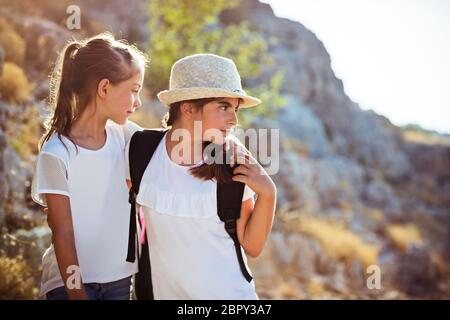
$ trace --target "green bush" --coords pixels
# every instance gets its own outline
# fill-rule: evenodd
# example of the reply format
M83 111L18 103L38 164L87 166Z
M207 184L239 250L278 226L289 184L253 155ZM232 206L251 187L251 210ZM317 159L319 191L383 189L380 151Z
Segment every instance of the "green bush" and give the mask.
M151 66L148 71L146 81L151 95L167 88L171 67L176 60L188 55L207 52L216 54L230 58L235 62L242 78L244 87L249 94L254 94L262 99L262 104L257 108L253 108L239 113L239 123L244 127L249 124L258 116L273 116L275 109L283 106L285 101L280 92L283 76L281 72L274 74L264 83L258 86L253 85L262 75L262 65L272 65L273 61L269 53L269 44L261 34L254 30L249 21L242 21L238 23L225 26L221 25L219 17L222 12L236 7L240 4L239 0L182 1L174 0L150 0L148 4L149 21L148 26L150 35L149 46L149 55L151 59Z

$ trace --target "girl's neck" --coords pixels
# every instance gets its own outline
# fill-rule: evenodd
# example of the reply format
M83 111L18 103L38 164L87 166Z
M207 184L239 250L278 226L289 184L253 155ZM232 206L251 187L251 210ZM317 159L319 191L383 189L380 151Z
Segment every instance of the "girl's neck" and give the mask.
M180 165L191 166L198 163L202 160L202 136L198 137L194 135L194 129L174 124L171 128L167 133L166 140L166 146L167 152L172 161ZM188 137L191 141L184 141L185 135L181 140L178 136L175 140L172 140L172 134L178 129L183 130L183 131L187 130L189 133ZM183 152L183 156L179 155L179 152L175 152L172 154L173 148L181 143L182 148ZM190 153L190 157L184 156L188 153ZM195 152L201 152L196 156ZM186 150L186 148L190 148L190 150ZM180 148L178 146L178 151Z
M82 146L93 149L97 149L104 145L106 138L106 134L105 129L107 120L107 117L101 115L98 111L96 113L94 106L88 105L85 110L73 124L70 133L70 138L74 139L76 143Z

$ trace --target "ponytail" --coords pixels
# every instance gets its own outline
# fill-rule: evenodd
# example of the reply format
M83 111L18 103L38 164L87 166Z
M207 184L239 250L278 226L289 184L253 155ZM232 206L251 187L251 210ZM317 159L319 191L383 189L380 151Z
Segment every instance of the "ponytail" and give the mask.
M51 75L50 92L50 104L54 107L54 111L53 115L46 124L47 132L42 139L40 148L56 132L61 140L61 134L67 137L73 142L69 136L69 133L73 123L76 105L76 99L73 84L74 60L77 50L81 49L81 44L75 41L67 45L64 49L60 59L57 63Z
M229 164L227 164L226 157L225 144L221 146L216 145L210 142L203 142L203 150L207 149L212 148L211 150L219 150L219 154L215 154L214 151L211 153L215 160L221 160L221 163L216 163L215 161L210 164L204 163L199 166L194 167L190 169L190 174L197 178L205 181L210 180L214 178L218 183L224 183L231 182L233 175L232 170Z

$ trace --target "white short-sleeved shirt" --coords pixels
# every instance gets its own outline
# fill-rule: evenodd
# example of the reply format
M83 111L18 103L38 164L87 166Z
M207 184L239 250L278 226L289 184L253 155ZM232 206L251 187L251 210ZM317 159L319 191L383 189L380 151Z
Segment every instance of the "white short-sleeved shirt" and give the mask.
M124 127L108 120L106 127L106 142L99 150L92 150L77 146L78 152L70 140L63 136L61 141L55 133L43 146L38 156L32 186L32 196L33 200L46 207L45 194L60 194L69 197L74 230L75 244L83 282L88 283L104 283L119 280L137 272L137 264L126 262L128 240L129 218L130 206L128 202L128 189L126 183L126 162L124 150L133 132L140 129L136 124L129 121ZM44 295L50 290L64 285L61 276L56 259L53 244L44 253L42 261L43 267L40 295Z
M217 183L213 181L204 181L194 177L189 172L190 167L178 165L169 158L166 147L166 134L157 148L143 176L137 200L144 213L150 253L153 288L155 299L258 299L253 281L247 282L240 269L233 241L227 233L217 213L217 201L216 197ZM254 192L246 186L244 193L243 202L254 196ZM245 264L248 269L246 255L242 249Z

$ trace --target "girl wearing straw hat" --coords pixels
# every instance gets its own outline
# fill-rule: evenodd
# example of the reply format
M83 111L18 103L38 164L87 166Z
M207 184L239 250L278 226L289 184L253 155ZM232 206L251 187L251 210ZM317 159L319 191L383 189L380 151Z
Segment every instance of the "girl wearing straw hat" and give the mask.
M239 143L228 133L238 124L237 115L238 109L256 106L261 100L247 95L242 88L239 74L233 60L211 54L197 54L180 59L173 65L170 77L170 89L158 93L158 99L170 109L164 120L166 128L142 176L136 202L143 210L150 257L154 299L259 299L247 263L246 254L254 258L260 254L271 230L276 202L276 187L265 171L241 144L235 153L234 162L239 164L232 167L232 171L227 171L228 165L196 158L195 152L190 152L199 143L204 148L211 143L223 145L228 141ZM239 249L235 249L235 243L223 221L218 216L218 187L232 181L244 184L239 219L234 223ZM183 136L183 147L177 141L182 133L188 133L189 143ZM195 132L197 123L201 124L200 135ZM236 257L236 251L239 255L242 250L242 264Z

